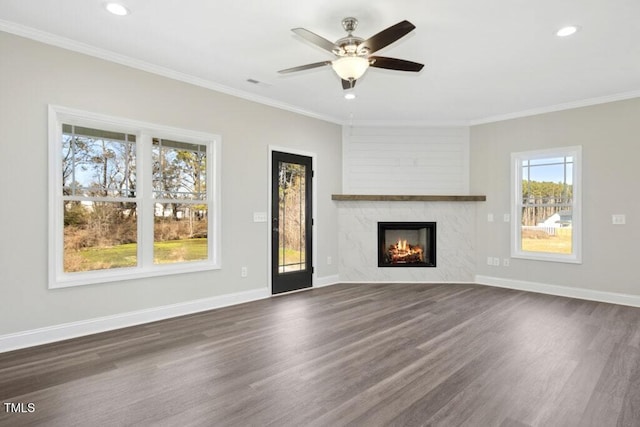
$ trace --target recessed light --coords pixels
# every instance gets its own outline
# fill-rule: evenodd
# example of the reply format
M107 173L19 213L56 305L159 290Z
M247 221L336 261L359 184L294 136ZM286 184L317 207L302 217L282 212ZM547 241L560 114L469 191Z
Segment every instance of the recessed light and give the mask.
M566 37L572 35L577 32L579 28L578 26L572 26L566 26L560 29L555 34L559 37Z
M105 6L106 10L115 15L122 16L128 15L129 14L129 10L124 6L118 3L110 2L111 3L106 3Z
M349 92L344 95L344 98L347 100L352 100L356 98L356 95L353 93Z

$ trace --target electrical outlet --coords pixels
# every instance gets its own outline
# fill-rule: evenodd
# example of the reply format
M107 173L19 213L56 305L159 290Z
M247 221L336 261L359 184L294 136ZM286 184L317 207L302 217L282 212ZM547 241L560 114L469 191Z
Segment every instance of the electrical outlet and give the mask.
M504 258L503 261L503 266L505 267L509 267L510 265L510 259L508 258Z
M503 221L506 222L510 222L510 214L506 213L503 216Z
M493 258L491 257L487 257L487 265L491 265L489 266L493 265Z
M327 265L331 265L332 263L332 258L331 256L327 256Z
M241 277L245 278L246 277L248 276L248 271L247 267L243 266L241 269Z
M500 266L500 259L498 257L494 257L493 260L493 265L496 266Z
M490 222L494 222L494 215L491 213L490 212L487 216L487 221Z

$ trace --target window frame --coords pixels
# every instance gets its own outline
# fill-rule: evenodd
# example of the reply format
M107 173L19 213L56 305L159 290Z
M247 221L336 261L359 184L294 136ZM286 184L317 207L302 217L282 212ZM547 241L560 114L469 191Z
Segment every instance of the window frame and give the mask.
M511 257L514 258L543 261L578 264L582 264L582 146L569 146L564 147L518 152L511 153L511 237ZM522 239L521 232L523 204L522 199L522 162L529 160L552 159L550 158L573 157L572 178L573 194L572 207L572 254L526 251L522 250Z
M221 139L219 135L183 129L84 111L55 105L48 105L49 120L48 153L49 169L48 173L49 189L49 224L48 249L49 253L48 286L51 289L185 273L221 269L221 162L220 153ZM137 204L138 214L137 241L138 266L79 272L64 272L63 260L64 256L64 201L62 191L62 159L60 155L62 144L62 123L73 125L132 134L136 136L136 170L137 180L136 197L130 199ZM206 203L208 211L208 260L163 264L154 264L154 201L151 169L153 164L152 157L153 138L163 138L207 146L207 169L206 173L207 197Z

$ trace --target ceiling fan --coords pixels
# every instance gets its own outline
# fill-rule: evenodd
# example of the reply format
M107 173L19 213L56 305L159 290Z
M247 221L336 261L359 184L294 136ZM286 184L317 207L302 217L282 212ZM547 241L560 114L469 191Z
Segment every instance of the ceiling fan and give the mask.
M357 19L352 17L342 19L342 25L347 35L334 43L304 28L295 28L291 30L306 40L334 54L337 58L332 61L323 61L282 70L278 72L283 74L330 65L342 80L342 87L346 90L354 87L357 79L363 76L369 67L374 67L402 71L418 72L423 68L423 64L405 60L371 55L375 52L387 46L401 38L417 27L405 20L385 29L366 40L353 35L358 23Z

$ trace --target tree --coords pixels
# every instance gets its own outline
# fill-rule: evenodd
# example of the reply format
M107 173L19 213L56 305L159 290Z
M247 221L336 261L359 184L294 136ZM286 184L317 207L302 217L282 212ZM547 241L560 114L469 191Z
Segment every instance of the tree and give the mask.
M546 181L543 182L523 180L522 184L523 216L522 214L523 225L535 225L556 213L566 209L571 206L573 195L573 187L569 184L557 183Z
M203 200L206 195L206 151L199 146L192 144L154 139L153 157L154 161L153 172L153 183L156 195L161 201L163 212L169 210L174 221L180 221L181 216L188 219L188 233L190 237L196 234L203 234L196 230L195 221L203 219L206 214L206 205L192 202L199 200Z

